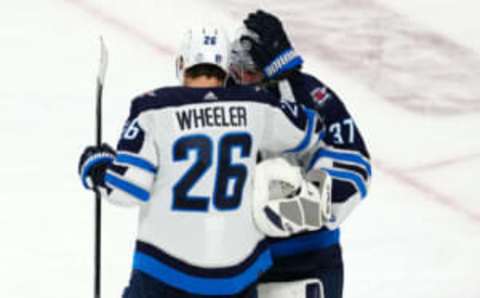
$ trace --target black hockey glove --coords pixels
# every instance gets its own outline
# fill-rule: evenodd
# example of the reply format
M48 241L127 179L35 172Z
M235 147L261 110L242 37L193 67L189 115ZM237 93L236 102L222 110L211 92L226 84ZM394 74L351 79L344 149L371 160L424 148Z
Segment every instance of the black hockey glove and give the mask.
M245 35L241 37L241 41L247 41L250 45L250 53L254 62L263 72L268 79L280 79L293 70L298 70L303 63L303 59L294 50L283 28L281 21L273 15L260 10L255 13L251 13L244 21L245 26L259 37Z
M107 188L104 181L105 173L107 169L108 165L112 163L115 157L115 151L108 144L104 143L100 147L96 146L90 146L86 147L80 158L78 170L82 183L86 189L97 189L98 187L102 187Z

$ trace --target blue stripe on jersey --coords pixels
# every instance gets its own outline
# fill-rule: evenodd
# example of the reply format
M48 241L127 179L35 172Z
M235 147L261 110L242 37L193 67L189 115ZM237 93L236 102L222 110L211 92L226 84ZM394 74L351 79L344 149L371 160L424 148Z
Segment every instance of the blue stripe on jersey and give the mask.
M246 288L257 280L259 275L267 270L271 266L272 262L270 252L267 250L260 254L255 261L244 271L234 276L223 277L203 277L191 275L178 270L166 264L161 262L155 258L144 253L137 251L134 256L134 268L147 274L169 285L190 293L201 295L213 295L220 296L237 294Z
M153 164L147 160L136 156L125 153L118 153L115 160L116 162L134 166L155 174L157 173L157 169L154 164Z
M137 186L123 179L117 177L113 175L106 173L105 178L105 182L107 183L114 188L116 188L121 190L142 201L148 201L150 196L149 192L140 187Z
M341 230L337 229L332 231L328 230L322 230L305 234L300 236L296 236L289 238L284 239L273 242L270 247L272 255L275 258L284 257L310 252L321 249L326 248L339 243L340 235L340 231Z
M292 48L289 48L277 55L270 64L266 66L263 70L264 74L269 78L275 76L284 72L292 69L302 64L304 60L299 56L298 56Z
M280 74L284 72L292 69L302 64L303 63L303 59L299 56L297 56L286 64L281 67L277 74Z
M326 132L325 131L321 131L319 134L318 141L320 141L324 140L325 136L326 136Z
M291 153L295 153L300 152L306 149L310 143L314 129L315 123L315 113L312 109L304 108L304 110L307 115L307 126L306 133L303 139L295 148L285 151L286 152Z
M331 169L324 168L320 168L325 171L334 179L346 180L352 182L357 188L360 193L362 200L367 194L367 189L364 181L362 177L358 174L352 171L343 171Z
M369 177L371 176L372 172L371 166L369 161L365 160L361 155L353 153L334 151L322 148L315 153L308 167L309 171L321 157L325 157L340 161L344 161L354 163L361 166L366 169Z

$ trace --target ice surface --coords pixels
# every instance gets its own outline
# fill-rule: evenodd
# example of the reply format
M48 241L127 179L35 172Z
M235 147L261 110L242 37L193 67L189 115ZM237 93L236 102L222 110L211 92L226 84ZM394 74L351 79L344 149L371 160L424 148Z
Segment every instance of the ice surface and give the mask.
M342 235L346 266L345 297L459 297L480 298L480 209L477 177L480 167L479 113L480 27L477 16L480 5L474 1L433 0L381 1L362 0L288 1L205 1L179 0L153 1L19 0L0 2L0 129L2 140L0 163L0 204L0 232L3 238L0 253L0 297L87 297L92 295L93 267L93 195L83 190L76 175L78 156L84 145L94 143L94 98L100 34L104 36L110 55L104 98L104 136L107 141L115 142L128 112L130 100L138 94L164 84L175 84L173 56L181 33L187 26L204 22L218 22L234 30L246 13L259 7L271 10L285 19L295 45L306 56L306 70L319 76L343 97L368 142L375 165L371 194L346 222ZM119 297L128 279L136 227L136 211L104 205L103 254L103 297Z

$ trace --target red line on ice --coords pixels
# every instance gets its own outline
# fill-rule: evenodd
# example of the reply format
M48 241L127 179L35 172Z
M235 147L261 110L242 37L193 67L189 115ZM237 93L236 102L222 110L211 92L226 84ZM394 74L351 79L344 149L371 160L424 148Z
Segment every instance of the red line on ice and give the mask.
M468 207L464 207L452 196L439 192L433 188L426 184L421 183L413 177L406 174L399 170L394 169L387 166L382 162L376 161L375 165L380 170L396 179L398 181L415 189L419 192L441 204L446 206L456 211L465 215L470 219L475 221L480 222L480 214L471 211Z
M470 161L475 159L480 158L480 153L476 153L472 154L461 156L439 161L426 164L417 166L406 170L401 170L404 171L419 171L430 170L459 163Z
M86 1L80 0L67 0L65 1L74 5L82 10L88 14L116 28L130 36L140 41L154 50L157 54L166 55L174 55L174 50L169 47L164 45L160 43L150 36L144 32L130 25L126 22L120 19L97 8Z
M478 80L480 65L480 58L476 52L457 43L441 32L437 32L416 23L409 18L373 0L361 0L341 1L335 0L305 1L300 5L289 0L278 0L268 9L282 17L293 40L300 52L317 58L341 71L346 75L367 86L383 99L410 112L440 116L452 116L480 112L480 87ZM232 16L240 20L253 10L252 4L242 0L223 0L222 4L226 10L231 12Z

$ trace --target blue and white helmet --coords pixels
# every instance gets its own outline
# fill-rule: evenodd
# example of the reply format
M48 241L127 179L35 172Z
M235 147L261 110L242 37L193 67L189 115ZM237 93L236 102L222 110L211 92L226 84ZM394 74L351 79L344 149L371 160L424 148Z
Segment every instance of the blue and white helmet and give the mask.
M176 69L177 79L183 84L185 70L200 64L208 64L217 66L228 73L230 49L230 45L227 34L223 28L215 26L206 26L202 27L195 27L188 30L185 34L181 45L180 52L176 60Z

